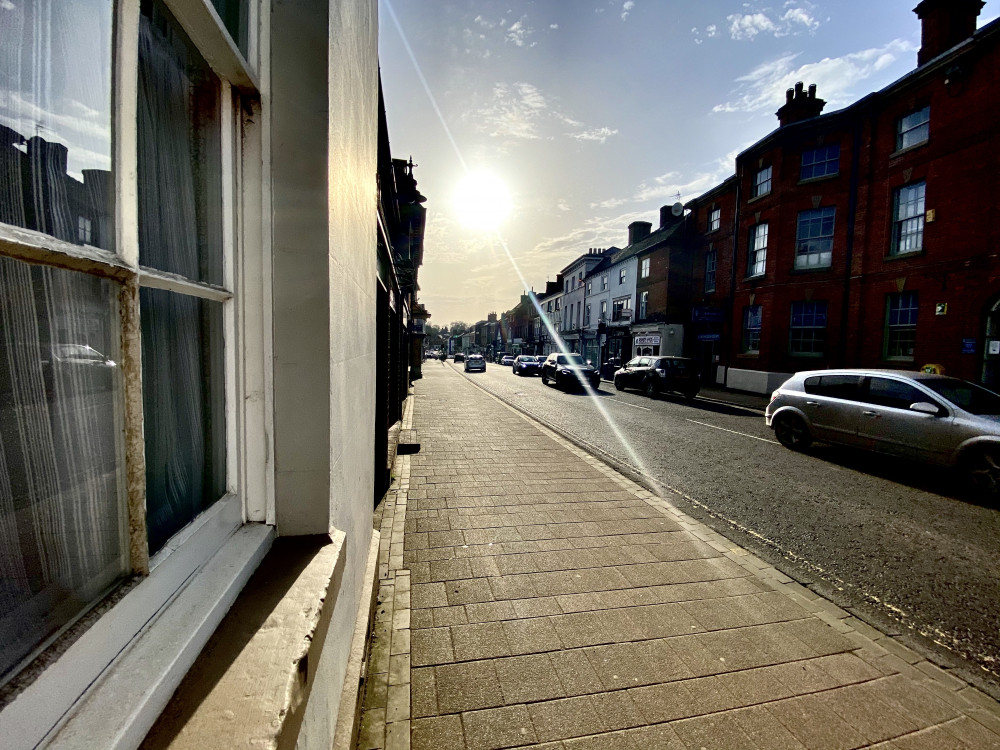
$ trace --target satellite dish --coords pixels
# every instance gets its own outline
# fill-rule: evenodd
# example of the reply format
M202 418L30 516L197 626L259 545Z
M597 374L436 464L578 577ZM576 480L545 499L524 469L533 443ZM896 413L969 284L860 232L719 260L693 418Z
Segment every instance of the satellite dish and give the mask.
M683 205L679 202L672 204L671 211L673 216L678 217L683 214Z

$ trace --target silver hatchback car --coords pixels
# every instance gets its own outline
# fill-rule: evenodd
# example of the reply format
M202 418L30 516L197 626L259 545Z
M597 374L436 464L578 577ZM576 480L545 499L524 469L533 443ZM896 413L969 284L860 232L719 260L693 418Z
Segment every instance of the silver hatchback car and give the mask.
M965 470L975 492L994 497L1000 495L1000 395L967 381L939 375L889 370L837 369L798 372L773 392L765 413L766 422L780 443L791 449L803 450L814 440L850 446Z

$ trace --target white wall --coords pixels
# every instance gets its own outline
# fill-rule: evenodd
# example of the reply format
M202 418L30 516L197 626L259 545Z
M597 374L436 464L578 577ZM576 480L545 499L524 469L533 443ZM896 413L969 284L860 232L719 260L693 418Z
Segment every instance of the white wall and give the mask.
M375 397L374 386L376 322L376 174L378 125L377 0L300 0L294 3L273 3L271 24L273 168L276 516L279 535L324 533L337 529L345 532L346 565L329 632L299 740L299 747L330 747L371 535Z

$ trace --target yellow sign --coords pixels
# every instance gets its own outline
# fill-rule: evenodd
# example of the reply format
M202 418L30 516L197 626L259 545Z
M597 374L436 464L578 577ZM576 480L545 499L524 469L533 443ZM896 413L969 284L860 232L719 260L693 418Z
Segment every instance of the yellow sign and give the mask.
M938 364L927 364L921 367L921 372L929 374L934 374L941 375L945 374L945 366Z

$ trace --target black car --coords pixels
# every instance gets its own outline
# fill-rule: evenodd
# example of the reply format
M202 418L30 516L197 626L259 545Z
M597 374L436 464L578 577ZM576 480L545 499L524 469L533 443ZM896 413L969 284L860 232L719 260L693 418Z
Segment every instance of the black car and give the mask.
M535 375L539 374L541 367L541 358L530 355L519 355L514 361L512 367L513 374L518 375Z
M672 392L680 394L689 400L695 398L700 387L697 371L694 361L688 358L668 356L644 356L633 358L614 374L614 385L620 391L630 388L638 388L648 396L653 397L662 392Z
M463 362L465 361L465 357L464 353L458 352L456 352L454 356L454 362L458 363L459 362Z
M547 384L551 379L559 387L565 389L581 388L581 379L588 381L593 389L598 390L600 383L600 373L578 353L551 353L541 367L541 375L542 383Z

